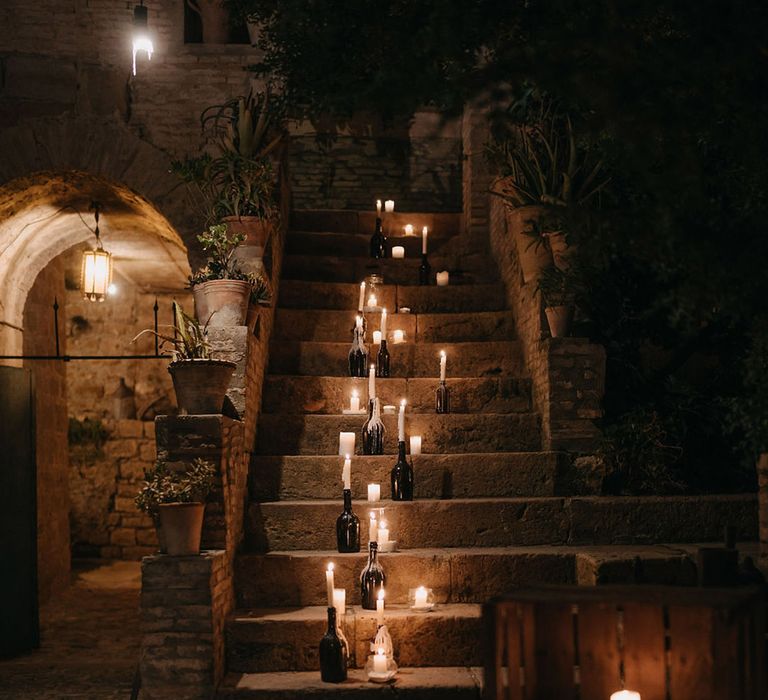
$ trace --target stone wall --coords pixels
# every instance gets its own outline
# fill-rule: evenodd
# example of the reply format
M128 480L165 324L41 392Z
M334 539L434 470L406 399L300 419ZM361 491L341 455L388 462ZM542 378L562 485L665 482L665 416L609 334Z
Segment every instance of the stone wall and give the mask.
M61 361L30 361L25 361L25 367L32 371L35 389L37 485L37 518L38 576L39 599L41 604L68 586L70 573L68 475L66 364ZM28 296L24 313L24 331L23 349L25 355L55 354L52 303L58 297L60 319L64 318L66 311L63 264L59 261L51 264L38 276ZM65 351L65 341L62 337L61 352Z

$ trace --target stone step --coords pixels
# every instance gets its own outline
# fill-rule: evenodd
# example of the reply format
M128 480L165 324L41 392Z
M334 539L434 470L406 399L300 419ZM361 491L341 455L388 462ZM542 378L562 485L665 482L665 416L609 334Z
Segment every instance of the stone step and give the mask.
M266 413L295 413L338 414L349 408L352 392L357 391L361 406L366 405L368 382L363 378L283 375L266 375L263 392L262 409ZM530 380L507 377L485 377L481 378L460 378L447 380L452 402L451 409L453 413L502 413L527 412L531 410L530 391ZM408 410L415 413L434 413L436 380L432 378L390 378L376 380L377 393L384 404L397 405L402 398L408 399Z
M357 257L305 255L290 254L285 256L282 271L282 279L307 280L334 282L360 283L364 278L373 273L382 274L386 284L409 285L418 285L419 280L418 269L421 263L420 259L416 258L374 260L368 257ZM431 271L430 285L436 285L436 272L445 270L449 271L452 284L460 284L486 283L496 280L498 276L487 255L480 253L461 254L457 253L452 255L441 255L429 256Z
M376 212L373 206L371 210L363 211L341 210L294 210L291 215L291 229L295 231L352 233L357 234L372 234L375 227ZM410 223L419 234L425 225L429 227L430 236L442 237L458 235L461 230L462 214L450 212L395 212L384 217L388 231L401 232L404 226Z
M369 682L363 669L349 669L347 682L339 684L322 683L318 670L298 672L231 673L226 676L216 695L218 700L302 700L306 698L342 698L346 700L365 700L369 698L384 696L401 700L481 700L482 690L482 669L459 667L400 667L397 677L393 684L381 685Z
M387 325L390 354L404 345L426 342L503 341L512 340L516 335L513 315L508 311L491 311L427 314L389 314ZM352 332L356 316L356 311L326 310L277 309L274 336L276 340L293 340L335 342L345 342L349 348L352 341ZM366 317L368 326L367 340L372 343L372 333L381 327L379 313L367 313ZM392 335L397 328L405 332L405 344L395 344Z
M431 547L474 547L564 545L651 544L667 542L696 542L719 541L726 524L734 527L740 541L757 540L757 501L753 494L740 495L631 497L605 497L418 500L411 502L381 501L392 539L397 541L401 550ZM335 550L335 522L341 510L338 499L331 501L290 501L250 504L246 524L252 551ZM367 502L357 502L352 505L360 514L368 511ZM364 534L368 523L361 523Z
M228 620L226 631L227 669L236 672L295 671L317 671L319 667L318 646L327 626L325 605L299 608L253 609L237 613ZM401 666L457 666L463 664L475 666L483 663L480 641L482 637L481 606L473 604L440 605L428 613L413 612L405 606L391 606L386 609L385 619L393 641L395 660ZM343 621L343 629L351 648L355 667L363 667L370 651L370 644L376 632L376 611L363 610L359 605L348 605Z
M411 458L415 476L415 498L420 499L439 499L485 497L551 496L555 493L559 472L564 471L568 462L567 455L551 452L512 452L488 454L424 454ZM340 498L343 457L333 456L254 456L251 461L251 499L258 501L327 499ZM368 483L380 483L383 496L389 492L390 472L396 461L393 456L361 456L353 458L351 468L352 498L366 500ZM362 519L366 513L365 503L356 506Z
M372 229L370 233L302 232L298 231L291 231L286 238L285 251L287 255L308 255L354 257L369 257ZM386 253L391 256L391 250L393 246L400 246L405 248L405 259L413 258L420 260L422 245L421 235L405 236L402 231L393 231L392 235L387 235ZM430 237L428 249L430 255L440 255L443 248L450 239L445 237Z
M451 377L521 377L524 371L519 344L515 341L490 341L486 342L440 343L405 343L389 346L390 362L390 373L392 377L435 377L435 388L439 382L440 351L444 350L448 356L447 375ZM276 341L271 344L268 370L271 374L349 377L349 342L288 341ZM369 349L370 364L374 363L378 348L371 345Z
M422 435L422 450L427 453L510 452L540 450L541 442L538 416L530 413L506 414L427 414L409 413L406 422L406 442L409 435ZM362 453L360 432L366 417L351 415L315 415L261 414L256 452L263 455L331 455L338 454L340 432L357 432L356 451ZM383 416L386 433L384 445L386 454L395 454L397 450L397 416L392 413Z
M409 589L422 585L432 589L436 604L459 603L482 603L496 596L503 596L518 586L536 586L545 584L580 585L616 584L697 585L696 545L615 546L589 547L552 546L414 549L379 555L387 577L386 598L389 604L407 605ZM241 608L262 607L266 602L279 607L323 605L326 600L326 584L324 572L329 561L335 564L335 587L347 589L348 603L359 604L357 588L360 574L366 562L367 554L340 554L334 551L284 551L265 554L241 554L236 561L237 606Z
M498 311L504 310L507 306L504 288L499 284L475 284L442 287L426 286L383 285L377 288L378 305L385 308L391 313L402 307L408 307L412 314L433 313L437 312ZM281 308L304 309L319 309L356 311L359 301L359 284L286 280L280 283L278 304Z

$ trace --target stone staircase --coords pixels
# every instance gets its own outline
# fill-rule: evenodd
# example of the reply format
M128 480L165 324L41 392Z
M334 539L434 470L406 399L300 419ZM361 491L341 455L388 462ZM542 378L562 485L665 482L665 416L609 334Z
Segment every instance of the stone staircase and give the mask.
M518 585L632 581L641 561L645 579L661 583L694 583L691 548L656 545L663 542L695 542L719 539L724 523L736 524L744 535L752 534L755 508L753 497L663 498L572 497L562 493L561 478L571 467L569 456L542 450L540 419L531 406L530 387L505 294L488 254L456 252L458 217L443 216L429 240L432 270L451 269L451 287L416 287L420 239L403 239L408 258L381 262L385 282L378 299L390 312L388 328L405 330L407 343L390 346L392 378L376 382L384 404L408 398L406 433L423 435L423 454L414 458L416 501L403 503L381 502L400 551L379 556L387 576L386 616L401 669L395 688L366 683L362 670L375 629L375 614L361 610L357 585L367 553L341 555L335 549L335 519L341 511L341 459L337 456L339 431L359 432L363 417L342 415L354 387L366 401L366 380L348 377L347 357L360 280L371 272L367 235L351 231L324 232L325 226L313 221L288 235L256 447L251 463L250 505L246 517L247 549L236 560L237 612L229 619L226 632L227 677L218 694L222 698L284 699L338 694L350 699L380 692L411 698L479 698L482 655L481 603ZM325 629L325 565L334 561L337 587L346 587L348 609L343 622L358 667L341 687L319 682L318 643ZM364 542L367 538L366 484L379 481L386 499L396 443L396 416L386 415L386 455L352 459L352 492ZM434 405L439 349L447 350L452 413L437 416ZM432 586L438 606L428 614L413 613L406 607L409 587ZM369 314L369 334L379 326L377 314ZM407 305L411 313L391 313Z

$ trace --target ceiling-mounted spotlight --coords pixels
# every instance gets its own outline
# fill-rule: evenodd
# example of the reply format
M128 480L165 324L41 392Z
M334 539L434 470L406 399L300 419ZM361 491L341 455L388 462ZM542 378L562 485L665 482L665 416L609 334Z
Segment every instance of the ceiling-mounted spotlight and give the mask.
M100 238L99 226L100 206L99 202L92 202L91 207L94 211L96 225L95 227L96 247L91 250L87 250L83 252L81 279L81 288L85 299L93 302L98 301L103 303L108 293L112 276L112 255L103 248Z
M153 44L148 31L148 10L143 3L144 0L141 0L140 4L135 6L133 11L132 64L133 75L136 76L136 58L138 51L146 51L147 59L151 60L153 49Z

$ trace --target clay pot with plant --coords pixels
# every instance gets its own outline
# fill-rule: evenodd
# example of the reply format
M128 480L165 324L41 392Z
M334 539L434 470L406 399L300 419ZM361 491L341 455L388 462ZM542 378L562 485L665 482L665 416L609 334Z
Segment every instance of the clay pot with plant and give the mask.
M145 472L144 484L135 499L137 507L142 511L151 515L158 531L158 540L166 546L160 550L174 556L199 555L205 505L205 501L214 485L215 470L211 464L201 459L195 459L186 469L172 469L164 462L158 461L154 468Z
M541 297L550 332L551 337L555 338L568 336L571 331L575 309L575 299L576 295L572 269L565 271L552 265L541 271L537 280L537 291Z
M260 275L254 278L253 284L250 295L246 324L252 333L254 331L257 323L261 307L262 308L271 306L272 298L269 282L264 275Z
M230 380L236 366L234 362L212 358L210 354L210 346L207 339L207 327L202 327L198 321L184 313L180 305L173 301L174 316L173 335L157 334L152 329L147 329L138 334L134 340L146 333L156 334L161 341L161 347L172 345L172 361L167 369L171 375L180 413L193 415L202 414L221 414Z

